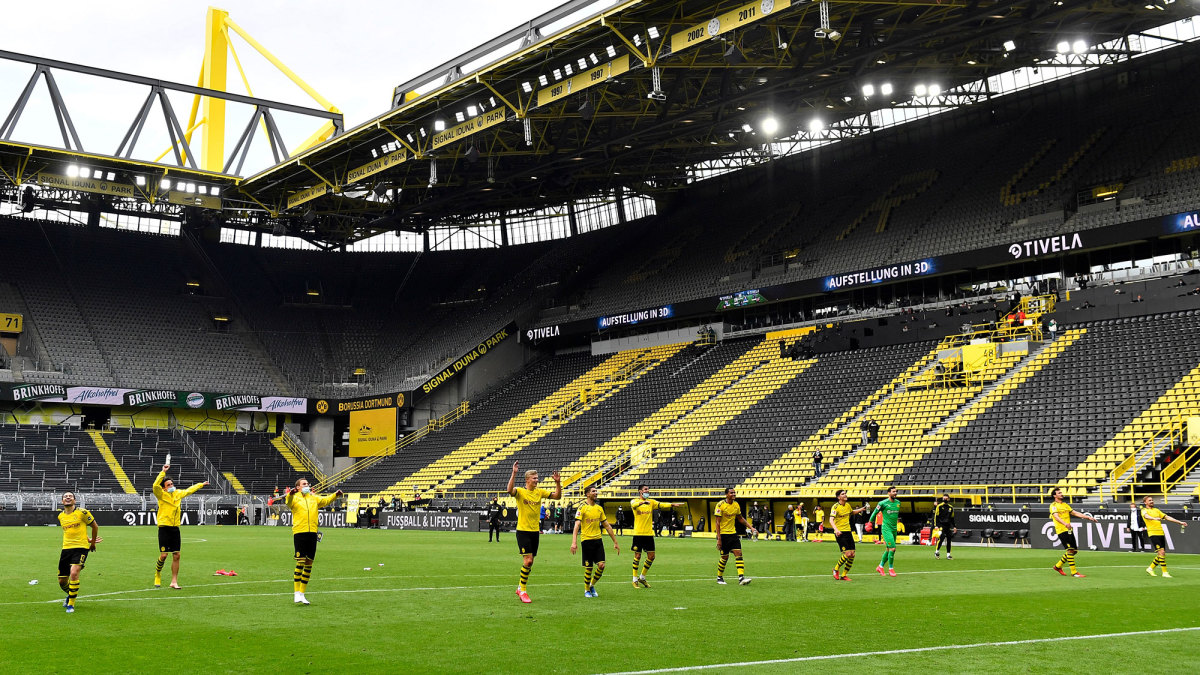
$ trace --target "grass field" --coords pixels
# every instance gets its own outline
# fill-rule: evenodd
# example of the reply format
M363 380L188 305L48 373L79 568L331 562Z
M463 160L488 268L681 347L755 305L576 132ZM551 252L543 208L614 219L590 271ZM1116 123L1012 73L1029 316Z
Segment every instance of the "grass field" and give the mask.
M184 527L183 590L152 589L156 542L155 528L102 527L104 541L87 562L76 614L65 615L55 577L61 529L0 528L0 625L5 628L0 670L7 672L130 672L153 668L182 668L204 672L546 672L595 673L793 659L782 663L754 663L741 671L786 672L819 668L823 672L936 669L957 672L1195 672L1200 670L1199 563L1195 556L1171 555L1173 579L1151 578L1144 571L1151 555L1081 551L1078 562L1087 579L1064 578L1050 571L1055 552L957 546L954 561L935 560L927 547L900 547L895 579L874 574L882 546L863 545L852 583L835 582L828 573L838 552L832 544L747 543L744 550L751 586L715 585L716 546L711 539L661 540L649 590L630 587L629 537L620 538L623 551L615 557L607 540L609 564L595 600L584 598L578 558L569 554L569 535L546 535L529 583L532 605L522 605L513 593L520 564L512 535L489 545L484 534L328 530L318 552L307 607L291 604L291 532L282 528ZM235 569L238 578L210 576L218 568ZM887 655L880 651L952 647ZM1058 637L1101 636L1078 640L1044 641Z

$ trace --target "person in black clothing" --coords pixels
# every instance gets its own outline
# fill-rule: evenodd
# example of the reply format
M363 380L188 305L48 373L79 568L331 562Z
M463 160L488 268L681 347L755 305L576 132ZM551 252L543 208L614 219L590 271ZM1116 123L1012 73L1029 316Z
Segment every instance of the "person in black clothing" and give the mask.
M933 513L933 522L935 527L942 528L935 552L935 558L940 558L941 543L945 542L948 560L953 559L951 552L952 538L956 531L954 509L950 501L948 493L944 493L940 502L936 504Z
M615 528L618 535L623 535L624 523L624 513L623 506L618 506L615 515Z
M679 519L677 514L672 510L669 520L669 533L671 537L675 537L677 530L681 529Z
M870 420L868 426L869 442L874 443L878 441L878 437L880 425L874 420Z
M863 419L860 425L862 444L865 445L869 442L869 431L871 423L869 419Z
M784 527L785 535L787 541L795 541L796 539L794 506L789 504L785 516L785 523Z
M757 502L754 502L748 511L747 516L752 527L756 529L761 527L761 511ZM752 538L757 539L757 534Z
M821 472L821 467L823 459L823 455L819 449L813 451L812 457L814 472L814 478L819 476Z
M499 542L500 526L500 519L502 511L497 499L493 497L493 501L487 505L486 515L489 523L489 542L491 542L493 531L495 534L495 541Z
M1131 509L1130 523L1128 527L1132 540L1131 552L1141 552L1144 548L1148 540L1145 529L1145 523L1142 518L1136 501L1130 503Z

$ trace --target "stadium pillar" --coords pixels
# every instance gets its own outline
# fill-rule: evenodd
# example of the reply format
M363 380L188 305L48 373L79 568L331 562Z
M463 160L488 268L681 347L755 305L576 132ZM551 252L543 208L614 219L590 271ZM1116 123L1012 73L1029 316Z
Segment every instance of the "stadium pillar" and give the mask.
M229 12L210 7L207 13L205 35L205 48L202 66L200 87L226 92L227 63L229 47L229 38L225 27ZM207 171L224 171L225 100L206 95L203 99L204 138L201 146L200 167Z
M577 218L575 205L575 201L568 201L568 215L570 234L572 236L577 236L578 234Z
M509 238L507 218L503 213L500 218L501 234L501 245L507 247L509 244Z
M619 223L623 224L627 222L627 217L625 207L623 186L619 185L615 189L616 204L618 213Z

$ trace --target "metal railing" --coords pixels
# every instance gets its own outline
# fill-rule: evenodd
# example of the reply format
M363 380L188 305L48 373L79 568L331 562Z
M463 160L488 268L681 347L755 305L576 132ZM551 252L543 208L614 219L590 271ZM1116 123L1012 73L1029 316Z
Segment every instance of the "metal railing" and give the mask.
M324 480L325 474L323 464L291 430L285 427L280 437L281 442L294 454L307 471L319 481Z
M1186 437L1186 420L1196 415L1195 411L1177 413L1167 424L1156 432L1127 458L1111 471L1108 480L1108 491L1111 498L1115 499L1117 490L1135 481L1138 474L1156 460L1162 449L1155 449L1161 445L1163 449L1183 445ZM1101 496L1104 496L1104 486L1101 486ZM1148 448L1152 451L1145 452Z
M374 454L362 458L349 467L322 480L313 489L318 492L326 491L330 488L344 482L352 476L376 464L385 458L396 454L404 448L436 431L440 431L464 416L469 412L469 401L463 401L458 406L439 418L431 420L423 427L405 436L391 445Z
M186 433L180 425L176 424L170 427L172 436L179 440L182 446L205 475L209 482L225 495L232 495L234 491L231 484L206 457L204 453ZM174 421L173 414L171 418Z
M1164 468L1160 475L1160 487L1162 494L1166 494L1173 490L1187 475L1187 468L1194 465L1195 461L1200 454L1200 446L1190 446Z

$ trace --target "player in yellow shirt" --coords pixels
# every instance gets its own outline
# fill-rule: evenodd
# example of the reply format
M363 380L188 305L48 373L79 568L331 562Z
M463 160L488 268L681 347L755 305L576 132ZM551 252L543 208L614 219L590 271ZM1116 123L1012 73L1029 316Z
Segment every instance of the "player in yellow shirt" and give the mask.
M518 516L516 539L523 561L516 593L523 603L531 603L526 586L538 550L540 535L540 511L541 501L546 498L557 500L561 498L562 490L560 473L557 469L551 474L556 486L553 492L538 487L539 476L536 470L525 471L525 488L514 487L519 468L518 462L514 462L506 492L516 499Z
M1147 569L1147 573L1155 577L1155 567L1161 567L1163 579L1173 577L1168 571L1165 559L1167 543L1163 520L1179 524L1182 528L1186 528L1186 523L1169 516L1154 507L1154 499L1148 495L1143 498L1144 506L1141 510L1141 515L1146 527L1148 535L1155 548L1156 555L1152 563Z
M1076 539L1070 521L1072 516L1096 522L1095 517L1073 510L1069 503L1065 502L1061 489L1055 488L1052 492L1053 501L1050 506L1050 513L1059 542L1063 545L1065 552L1058 562L1054 565L1053 569L1062 575L1067 576L1064 565L1068 566L1073 577L1082 578L1087 576L1078 572L1075 565L1075 555L1078 549Z
M742 516L740 504L736 500L736 490L730 486L726 491L726 498L717 504L714 515L715 519L714 528L718 534L717 549L721 554L718 566L717 584L726 585L723 575L730 552L735 556L735 563L739 579L739 585L748 585L753 580L745 576L745 569L740 542L736 527L737 523L741 522L749 533L756 534L757 530Z
M295 489L287 488L283 502L290 508L293 520L294 558L296 562L293 578L294 584L294 602L305 605L311 604L305 595L315 557L317 545L321 538L319 531L319 509L328 505L343 494L341 490L329 495L321 496L312 491L308 481L304 478L296 480Z
M84 509L78 507L74 492L65 492L61 499L64 508L58 516L58 521L63 530L63 540L59 563L58 578L60 587L67 595L63 605L67 614L74 613L80 584L80 573L84 567L88 553L96 551L96 544L103 541L98 532L98 527L92 514ZM89 525L91 529L91 537L86 536Z
M152 490L158 502L157 522L160 553L154 578L154 588L161 588L161 573L168 555L172 553L171 576L170 588L180 589L178 582L181 554L181 537L179 528L181 519L181 503L184 498L209 485L208 481L195 484L184 490L178 490L171 479L165 479L170 464L165 464L153 483Z
M668 503L650 499L649 485L640 485L639 496L630 502L634 518L634 531L631 549L634 553L632 586L649 588L645 575L651 567L655 558L655 538L653 524L655 510L684 506L684 503ZM644 551L646 555L646 560L639 575L639 564Z
M614 531L607 519L603 506L597 504L598 488L593 485L586 489L585 497L586 502L578 508L570 549L573 556L576 552L578 539L582 536L582 563L584 568L585 588L585 597L598 597L595 586L602 576L605 566L605 554L602 542L602 527L606 529L614 545L614 550L619 556L619 545Z
M833 569L834 580L852 580L848 576L854 561L855 553L855 545L850 516L864 511L869 507L865 506L855 508L847 502L847 490L841 489L836 492L837 501L830 509L829 521L835 535L835 540L841 550L841 557Z

